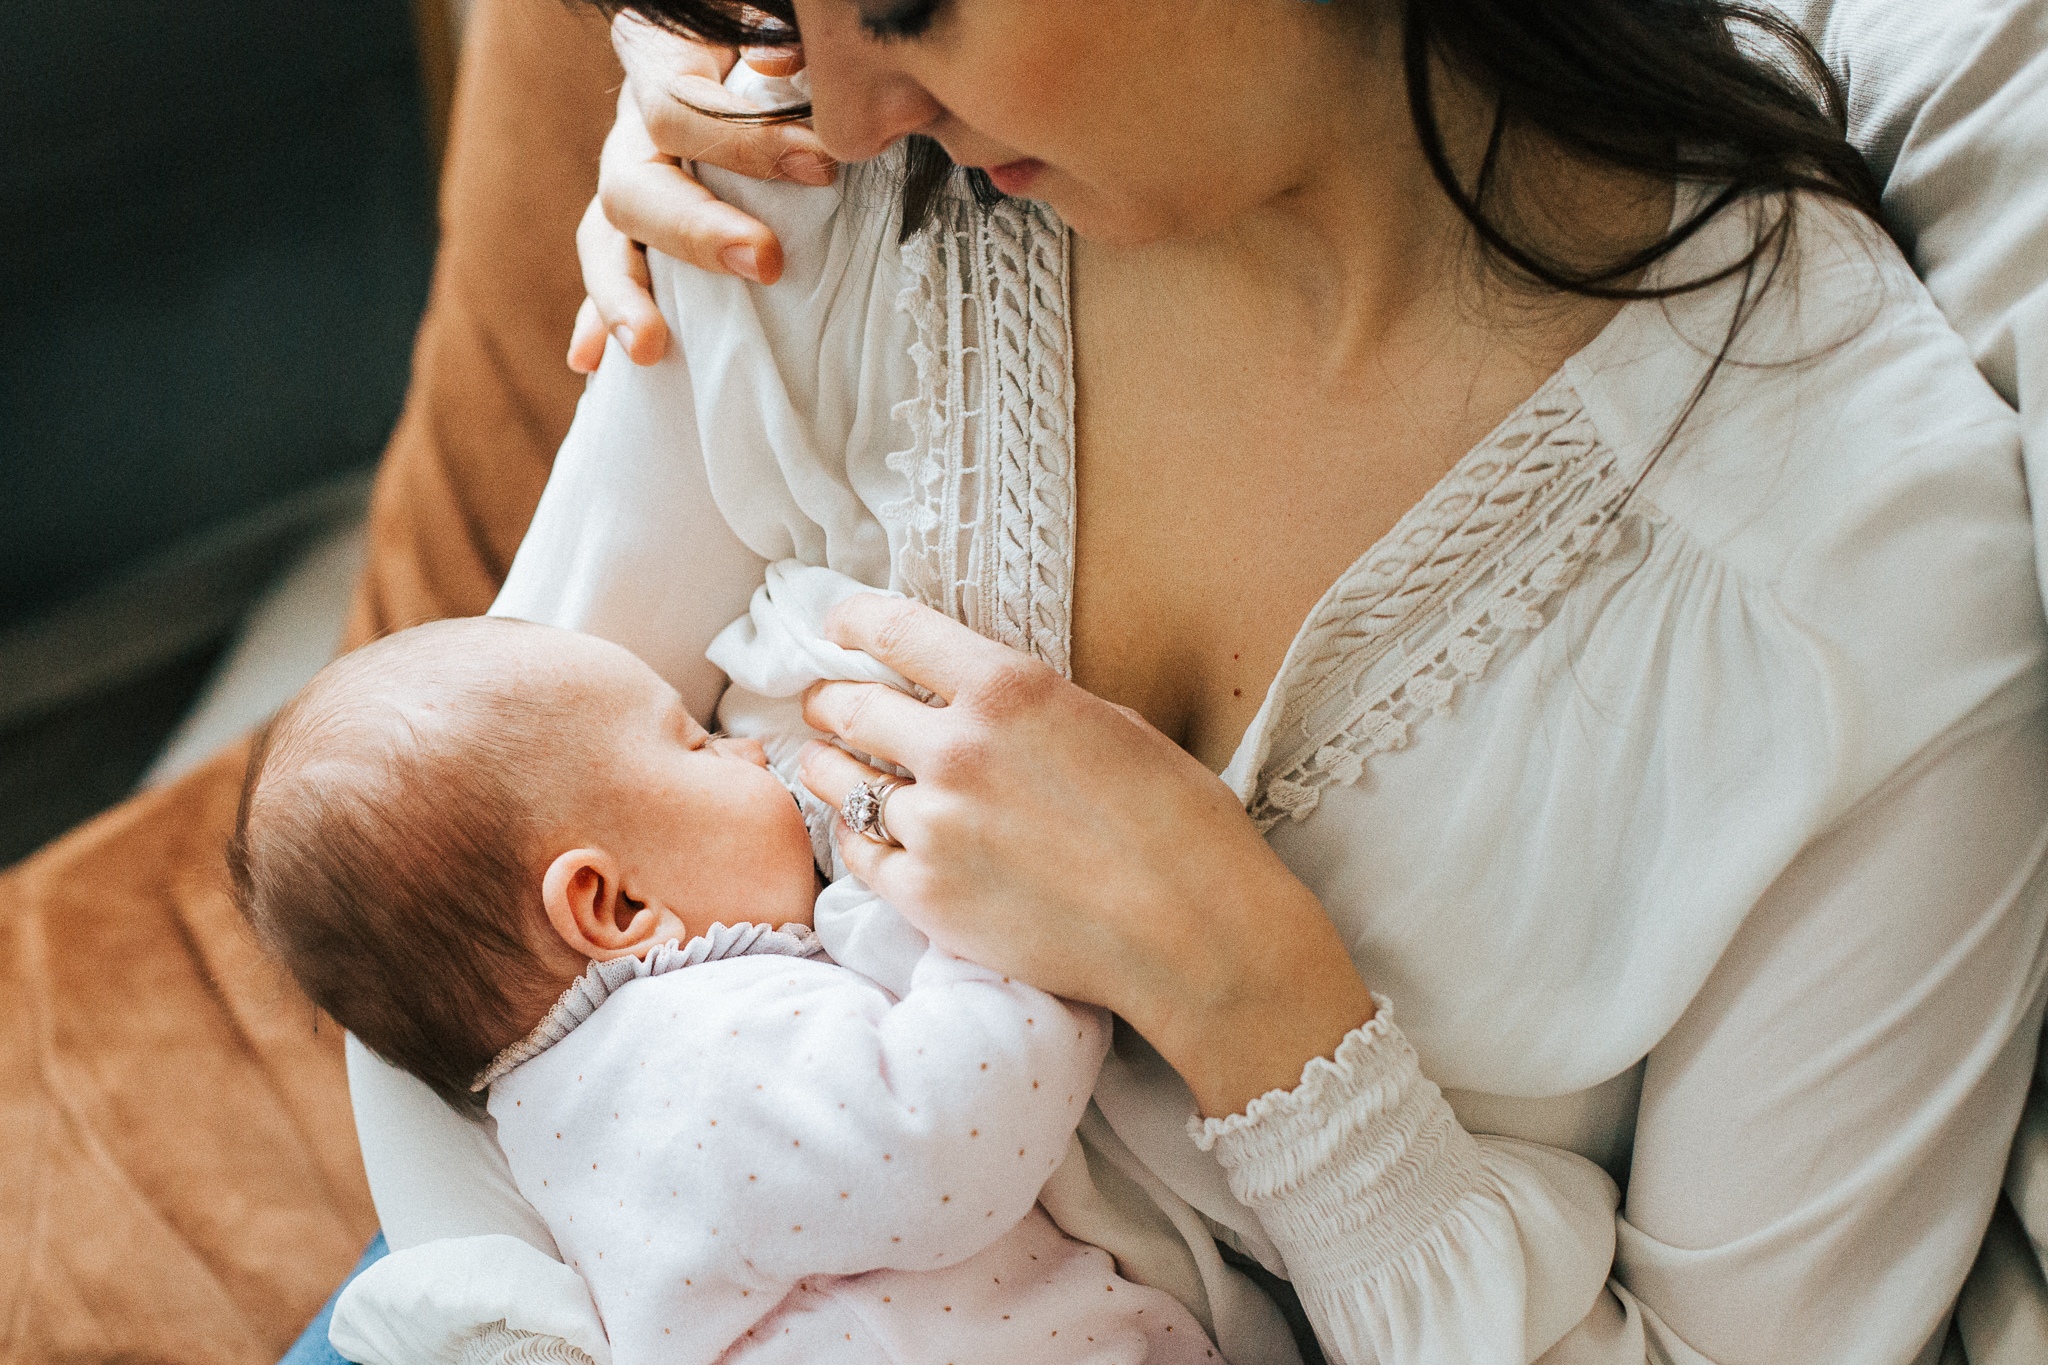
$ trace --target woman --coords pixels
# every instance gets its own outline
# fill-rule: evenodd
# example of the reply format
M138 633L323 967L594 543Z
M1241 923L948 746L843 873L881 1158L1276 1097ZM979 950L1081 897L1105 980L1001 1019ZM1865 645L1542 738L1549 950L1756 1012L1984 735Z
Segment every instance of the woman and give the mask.
M860 438L824 462L744 470L718 453L704 363L602 367L499 609L598 631L636 647L705 708L719 688L700 651L770 556L793 549L910 591L926 609L861 598L838 629L950 703L939 711L844 684L809 699L812 723L915 774L887 808L896 846L843 838L848 863L942 942L1062 993L1111 1006L1130 1025L1048 1206L1065 1226L1189 1303L1240 1365L1292 1349L1246 1278L1285 1274L1330 1360L1932 1359L1993 1200L2040 1021L2043 641L2012 422L1866 213L1872 197L1812 98L1735 56L1713 5L1255 1L1210 5L797 0L822 148L855 161L921 133L1011 197L990 209L948 192L900 250L876 168L847 177L860 252L790 265L804 303L763 296L777 369L759 393ZM407 1152L392 1081L362 1067L365 1152L392 1240L522 1226L477 1190L484 1167ZM716 5L645 4L719 40L772 37ZM835 805L875 770L818 748L805 777Z

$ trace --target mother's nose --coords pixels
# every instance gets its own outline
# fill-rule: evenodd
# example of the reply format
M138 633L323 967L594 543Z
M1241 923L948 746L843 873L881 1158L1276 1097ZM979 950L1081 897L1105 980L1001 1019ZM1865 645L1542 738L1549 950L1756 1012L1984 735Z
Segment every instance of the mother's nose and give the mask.
M875 158L906 135L930 129L945 111L923 86L892 59L895 47L872 39L859 28L856 8L850 4L815 5L798 3L806 63L811 79L814 129L830 154L844 162Z

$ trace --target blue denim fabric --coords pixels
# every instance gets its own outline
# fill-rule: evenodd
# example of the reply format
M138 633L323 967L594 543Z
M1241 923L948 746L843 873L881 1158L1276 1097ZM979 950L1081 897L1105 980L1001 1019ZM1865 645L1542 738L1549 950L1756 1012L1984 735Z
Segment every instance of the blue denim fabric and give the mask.
M282 1359L279 1365L347 1365L329 1343L328 1334L332 1314L342 1289L373 1263L388 1253L388 1247L381 1230L371 1241L358 1263Z

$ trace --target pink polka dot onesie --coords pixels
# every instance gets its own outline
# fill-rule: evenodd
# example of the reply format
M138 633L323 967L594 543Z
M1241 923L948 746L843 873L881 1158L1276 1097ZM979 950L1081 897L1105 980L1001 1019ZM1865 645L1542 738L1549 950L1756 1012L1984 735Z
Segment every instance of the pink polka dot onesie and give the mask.
M1066 1152L1108 1042L1105 1018L934 949L922 956L900 1001L867 977L819 958L786 955L809 935L774 934L745 954L693 963L694 954L662 949L602 996L588 1017L491 1086L490 1110L520 1190L542 1214L568 1263L588 1283L616 1362L1027 1362L1120 1365L1217 1359L1198 1323L1169 1295L1120 1279L1108 1254L1064 1237L1034 1205L1039 1188ZM603 987L597 967L579 987Z

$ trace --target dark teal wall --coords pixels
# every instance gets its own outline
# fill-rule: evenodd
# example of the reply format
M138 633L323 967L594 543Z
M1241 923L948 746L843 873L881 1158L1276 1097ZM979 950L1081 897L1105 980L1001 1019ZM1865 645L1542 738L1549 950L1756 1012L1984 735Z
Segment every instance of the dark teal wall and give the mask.
M404 0L107 0L0 0L0 627L32 615L119 573L120 566L300 487L374 460L397 414L433 251L432 195L410 9Z

